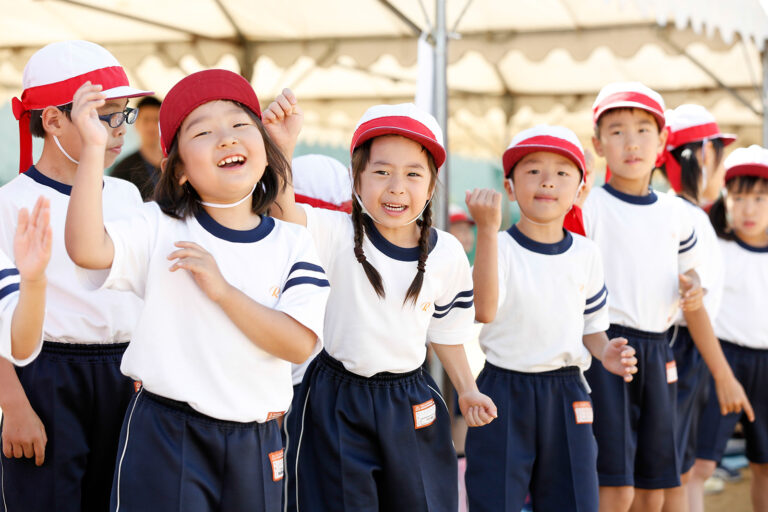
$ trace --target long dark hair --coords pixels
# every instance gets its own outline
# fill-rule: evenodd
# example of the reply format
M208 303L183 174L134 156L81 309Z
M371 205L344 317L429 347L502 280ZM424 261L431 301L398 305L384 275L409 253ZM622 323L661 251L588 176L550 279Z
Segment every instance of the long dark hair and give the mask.
M203 208L199 203L200 197L188 180L181 186L179 180L181 176L182 161L178 146L178 137L175 137L168 153L168 160L155 189L153 198L164 213L174 218L181 219L200 213ZM267 160L267 165L261 178L254 190L252 196L252 211L259 215L267 213L279 193L284 187L290 173L290 165L277 146L268 135L260 119L247 107L237 102L231 101L251 117L258 129L263 139Z
M362 208L357 198L353 199L352 218L354 233L354 253L357 260L362 266L369 281L380 298L386 297L381 276L374 266L367 260L363 250L363 238L367 228L364 220ZM417 272L407 291L403 304L410 302L415 304L423 284L426 263L429 253L429 242L432 220L431 199L424 209L421 218L417 223L421 229L418 243L419 251L419 258L417 264ZM351 163L354 191L358 188L361 174L369 161L371 148L374 138L367 141L355 149L352 155ZM422 147L426 153L431 176L430 189L434 187L437 176L437 168L431 153Z
M729 224L728 220L727 209L725 203L725 195L721 195L713 204L709 212L710 220L718 237L727 240L735 240L735 235ZM726 182L726 189L727 193L745 193L761 188L768 191L768 179L756 176L738 176Z
M696 151L702 148L702 141L695 141L678 147L671 151L671 155L680 165L681 194L692 199L698 204L700 197L700 186L703 176L702 170L696 156ZM724 142L719 138L711 139L715 153L716 168L719 165L723 156ZM666 177L666 168L662 166L662 170Z

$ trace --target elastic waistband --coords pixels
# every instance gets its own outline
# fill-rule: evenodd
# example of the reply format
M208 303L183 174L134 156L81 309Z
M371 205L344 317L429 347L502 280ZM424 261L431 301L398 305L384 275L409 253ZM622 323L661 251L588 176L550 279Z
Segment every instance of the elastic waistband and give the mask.
M89 344L67 343L44 341L41 353L55 355L84 357L122 355L128 346L129 342L103 344L97 343Z
M206 423L213 426L231 429L250 429L261 428L269 422L262 423L256 422L239 422L219 419L211 417L192 408L188 403L164 397L142 389L141 392L143 397L150 401L175 413L182 414L185 418L200 422Z
M485 369L497 372L516 376L520 376L542 378L573 378L580 379L581 373L579 366L568 366L553 370L541 372L522 372L499 367L487 361L485 363Z
M738 353L743 355L747 355L753 357L768 357L768 349L761 349L748 347L741 345L725 340L720 340L723 349Z
M399 385L420 379L423 371L421 366L414 370L409 372L401 373L381 372L369 377L360 376L347 370L342 363L323 350L317 357L318 364L322 366L324 370L332 374L338 378L367 385Z
M652 332L640 330L615 324L611 324L608 330L611 333L610 338L618 336L630 337L635 340L654 341L659 341L668 342L669 331L661 332Z

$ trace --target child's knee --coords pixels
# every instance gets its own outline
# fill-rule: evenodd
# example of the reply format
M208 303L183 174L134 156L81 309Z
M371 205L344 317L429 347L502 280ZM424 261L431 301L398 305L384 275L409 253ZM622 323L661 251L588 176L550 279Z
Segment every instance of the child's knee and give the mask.
M765 483L768 482L768 463L758 464L754 463L750 463L750 469L755 480L756 481L760 480Z
M715 461L708 460L702 459L696 459L694 466L690 472L690 478L694 480L704 481L711 477L714 472L716 465Z

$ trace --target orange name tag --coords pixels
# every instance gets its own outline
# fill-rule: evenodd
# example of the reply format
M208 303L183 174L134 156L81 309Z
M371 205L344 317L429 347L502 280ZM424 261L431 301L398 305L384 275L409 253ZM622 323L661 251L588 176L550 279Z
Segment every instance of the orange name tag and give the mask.
M142 387L142 382L140 381L134 381L134 389L137 394L141 389Z
M281 411L283 412L269 412L266 421L268 421L282 417L285 413L285 411Z
M673 383L678 381L678 375L675 361L671 361L666 364L666 370L667 382L668 384Z
M434 423L436 416L436 408L434 400L430 399L424 403L412 406L415 428L416 429L424 428Z
M573 407L575 415L576 424L593 424L593 411L591 403L588 401L578 401L573 403Z
M272 469L273 481L278 481L284 478L284 451L282 448L281 450L269 453L269 457Z

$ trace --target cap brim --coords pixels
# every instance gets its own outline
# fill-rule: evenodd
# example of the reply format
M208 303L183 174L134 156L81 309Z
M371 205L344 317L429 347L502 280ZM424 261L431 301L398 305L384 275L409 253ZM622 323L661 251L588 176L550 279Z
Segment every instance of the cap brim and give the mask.
M722 134L718 137L723 141L723 146L727 146L734 142L737 138L738 137L734 134Z
M595 125L603 115L608 111L620 108L633 108L645 111L653 115L656 120L660 130L664 128L666 124L666 120L664 114L644 104L630 101L621 101L612 103L604 107L595 114Z
M107 99L130 98L136 97L153 95L155 92L141 90L128 86L119 86L114 88L103 91Z
M581 172L583 177L584 173L584 164L579 161L578 157L568 150L564 148L556 146L528 145L520 145L506 150L503 156L503 165L505 177L509 177L511 171L519 161L529 154L537 152L547 152L557 154L567 158L574 163Z
M368 140L379 136L388 135L399 135L408 138L417 142L424 146L431 154L438 169L442 166L446 158L446 153L444 148L433 139L420 133L395 126L375 126L361 133L353 143L353 150Z

